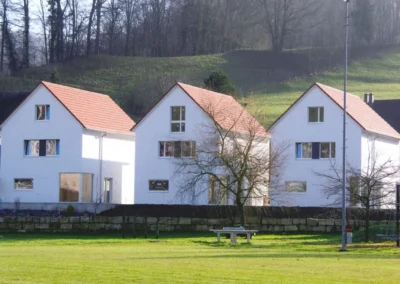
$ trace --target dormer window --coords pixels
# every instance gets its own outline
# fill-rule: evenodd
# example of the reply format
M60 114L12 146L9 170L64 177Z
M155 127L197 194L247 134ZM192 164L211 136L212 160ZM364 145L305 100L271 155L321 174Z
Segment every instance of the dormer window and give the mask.
M308 122L314 123L317 122L324 122L324 107L309 107L308 110Z
M185 106L174 106L172 107L171 108L171 132L185 132Z
M49 120L50 118L50 105L36 105L36 120L44 121L45 120Z

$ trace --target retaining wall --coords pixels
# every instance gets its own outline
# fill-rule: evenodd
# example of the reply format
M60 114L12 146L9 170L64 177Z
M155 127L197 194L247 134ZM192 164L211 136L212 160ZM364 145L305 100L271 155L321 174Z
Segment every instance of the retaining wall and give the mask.
M132 216L126 217L88 216L82 216L80 217L0 217L0 233L21 233L25 232L34 233L78 233L101 232L122 232L133 235L146 233L148 231L171 232L205 232L210 230L234 225L231 219L222 219L167 217L162 218L156 217L136 217ZM295 218L285 218L281 219L271 218L247 218L246 229L256 229L262 232L312 232L325 233L340 232L341 228L341 219L335 219ZM356 220L348 221L355 231L364 228L364 221ZM236 224L240 220L233 220Z

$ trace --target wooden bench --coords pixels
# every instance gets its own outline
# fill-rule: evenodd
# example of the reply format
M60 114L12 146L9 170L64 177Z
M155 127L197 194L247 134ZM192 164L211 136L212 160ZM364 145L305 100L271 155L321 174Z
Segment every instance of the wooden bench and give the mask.
M236 244L237 242L237 235L246 235L247 239L247 243L250 243L251 235L256 233L259 231L257 230L247 230L243 227L223 227L223 229L221 230L209 230L217 234L217 242L220 242L220 237L221 233L224 234L230 234L231 243Z

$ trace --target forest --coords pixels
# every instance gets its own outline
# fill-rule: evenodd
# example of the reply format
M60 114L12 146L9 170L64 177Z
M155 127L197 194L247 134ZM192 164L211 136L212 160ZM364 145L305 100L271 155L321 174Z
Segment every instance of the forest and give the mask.
M343 24L345 4L338 0L163 0L0 0L1 39L0 54L0 73L5 74L13 74L24 68L62 62L81 56L102 54L118 56L157 57L188 56L219 53L240 49L267 49L277 53L287 50L300 50L337 49L343 46ZM377 47L399 44L400 20L400 0L351 0L351 33L350 43L352 47Z

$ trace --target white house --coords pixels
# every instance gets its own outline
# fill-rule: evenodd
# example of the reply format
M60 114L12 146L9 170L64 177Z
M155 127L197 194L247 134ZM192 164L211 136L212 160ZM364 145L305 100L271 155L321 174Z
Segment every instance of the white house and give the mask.
M176 175L176 161L185 157L193 157L196 153L196 147L199 148L202 140L212 138L213 133L209 136L201 128L206 125L210 125L212 121L208 107L212 106L215 112L216 123L223 129L228 129L232 126L231 121L238 117L234 132L244 131L244 123L246 119L250 119L256 123L260 130L259 135L265 138L265 151L268 151L269 143L269 136L264 128L250 116L238 102L232 97L181 83L178 83L171 88L153 108L133 129L136 135L135 200L135 204L195 204L199 205L218 204L233 204L231 197L221 199L219 189L209 178L204 184L209 185L208 189L204 189L194 197L183 196L179 194L182 180L180 176ZM249 205L263 205L265 198L253 198Z
M343 91L321 84L315 83L271 126L272 144L288 143L286 164L283 171L270 177L280 182L287 192L286 205L301 206L329 206L333 201L322 191L323 183L327 181L315 173L326 173L332 170L332 165L342 169L342 153L343 145L342 141L343 113ZM354 168L363 169L369 166L371 156L377 157L378 163L390 160L395 165L399 165L399 146L400 134L394 129L359 97L348 93L347 100L347 150L346 163ZM359 206L350 202L349 206Z
M108 96L46 82L42 82L32 92L6 120L1 124L2 144L0 179L0 199L4 202L38 202L42 203L53 202L98 202L128 204L134 203L134 172L135 140L134 135L130 130L135 124L121 108Z

